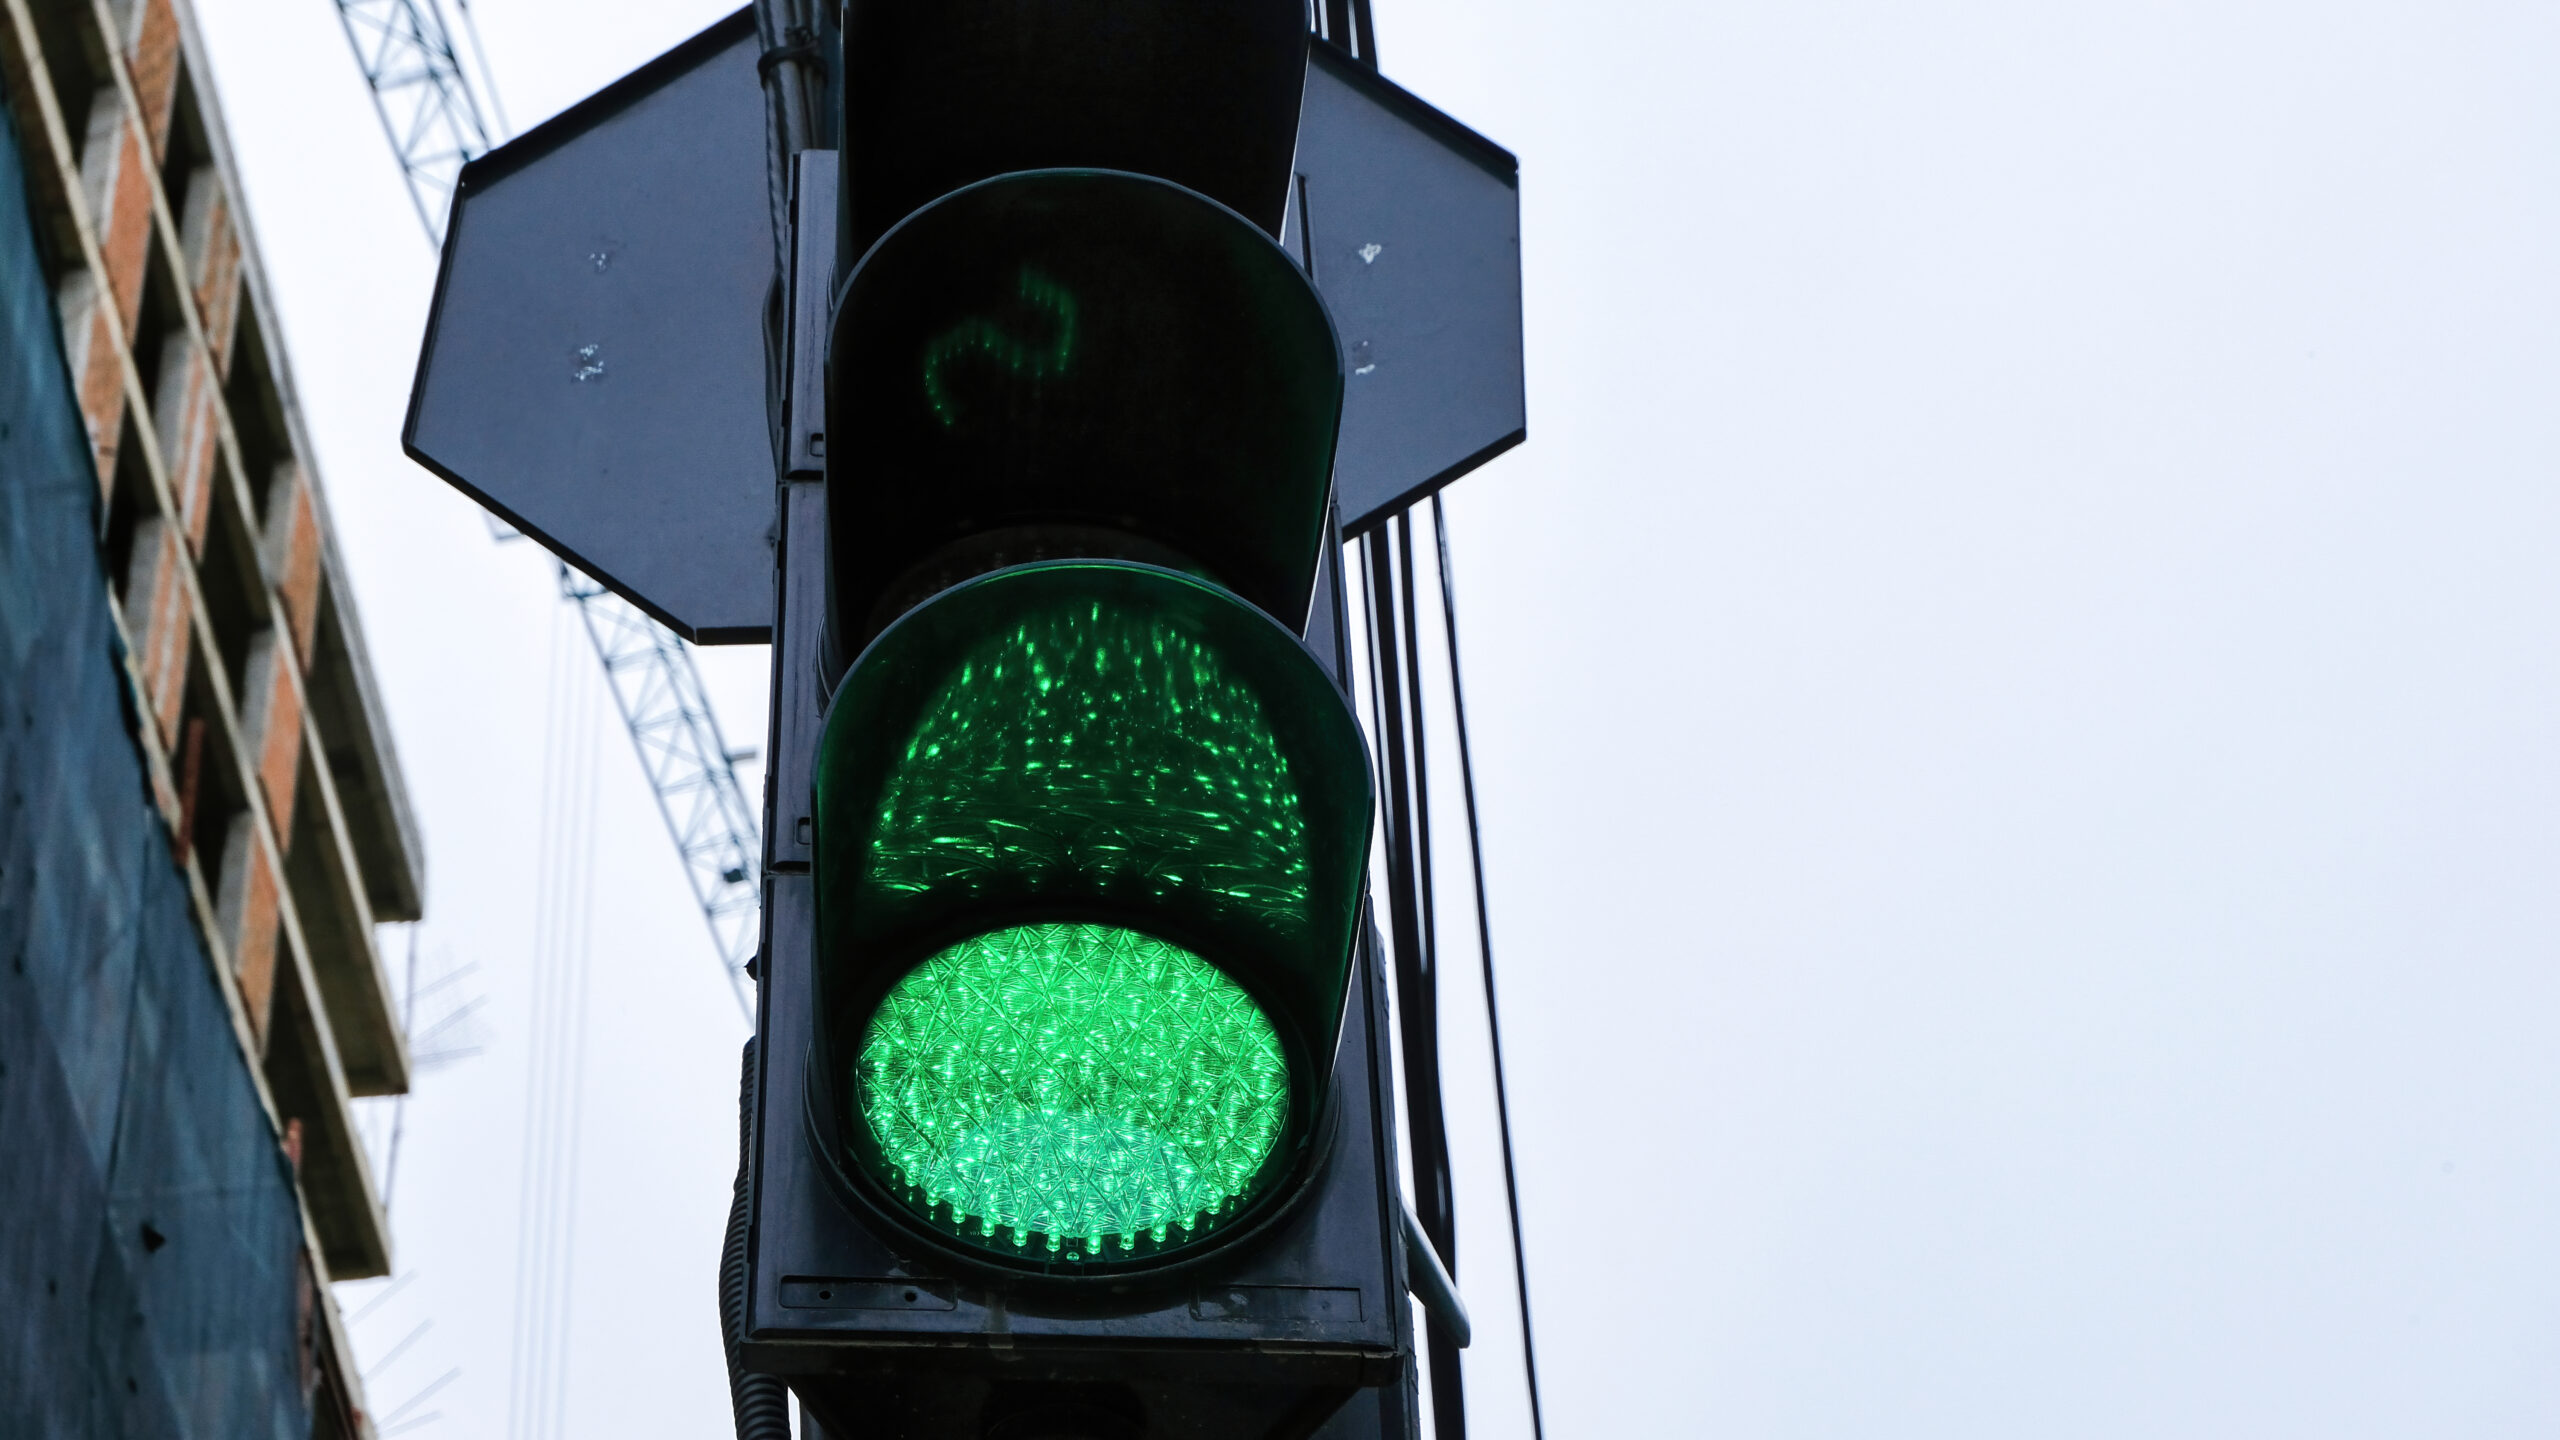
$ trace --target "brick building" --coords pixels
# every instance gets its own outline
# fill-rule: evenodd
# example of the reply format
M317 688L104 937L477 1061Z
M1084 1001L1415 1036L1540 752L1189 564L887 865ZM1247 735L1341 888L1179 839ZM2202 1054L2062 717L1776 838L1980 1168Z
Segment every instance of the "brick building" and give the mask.
M209 1436L370 1433L328 1282L389 1273L390 1228L349 1100L405 1091L409 1061L374 926L421 915L423 862L191 18L180 0L0 0L0 591L0 963L0 1288L0 1434Z

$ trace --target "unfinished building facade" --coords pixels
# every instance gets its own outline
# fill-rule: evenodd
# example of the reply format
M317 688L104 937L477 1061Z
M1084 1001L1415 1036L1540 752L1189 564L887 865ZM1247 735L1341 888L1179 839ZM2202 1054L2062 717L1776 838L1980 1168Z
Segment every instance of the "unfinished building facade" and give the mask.
M0 1325L0 1433L19 1435L340 1436L372 1433L328 1282L389 1273L390 1226L349 1102L407 1090L410 1059L374 927L422 915L423 861L190 14L180 0L0 0L0 699Z

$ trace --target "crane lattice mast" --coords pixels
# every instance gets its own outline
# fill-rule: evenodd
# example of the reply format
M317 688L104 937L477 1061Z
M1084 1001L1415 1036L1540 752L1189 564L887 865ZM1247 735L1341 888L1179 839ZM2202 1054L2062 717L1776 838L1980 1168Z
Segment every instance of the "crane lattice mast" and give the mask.
M563 563L557 568L561 594L577 606L742 1012L749 1009L743 977L759 941L758 819L735 773L736 755L726 747L691 652L679 637L617 595ZM334 0L428 240L439 245L459 171L466 162L492 148L492 133L436 0Z

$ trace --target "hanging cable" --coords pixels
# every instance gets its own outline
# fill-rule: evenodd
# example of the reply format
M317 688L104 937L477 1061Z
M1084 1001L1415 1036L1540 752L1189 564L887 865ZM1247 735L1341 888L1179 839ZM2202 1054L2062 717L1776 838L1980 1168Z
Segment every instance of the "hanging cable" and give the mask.
M1413 855L1419 924L1419 948L1432 998L1432 1017L1436 1068L1438 950L1426 726L1416 612L1416 583L1411 538L1412 518L1409 509L1392 521L1397 540L1396 587L1400 604L1406 688L1404 703L1409 736L1412 808L1408 847ZM1454 1276L1457 1266L1453 1183L1444 1170L1444 1182L1451 1190L1441 1198L1447 1232L1438 1242L1441 1257Z
M757 1076L756 1042L751 1038L743 1048L740 1102L740 1156L722 1254L718 1291L736 1440L791 1440L790 1393L779 1377L748 1371L742 1358L749 1297L749 1252L754 1098Z
M554 905L555 838L563 776L563 711L567 678L561 645L565 611L553 612L537 841L535 897L523 1140L519 1180L518 1251L515 1277L507 1429L508 1440L533 1440L529 1415L545 1385L541 1344L544 1283L549 1271L548 1197L550 1166L555 1150L547 1135L555 1007L551 1002L555 973L550 935Z
M1394 1007L1401 1050L1410 1159L1419 1221L1445 1263L1455 1250L1454 1200L1438 1050L1436 963L1422 930L1416 800L1412 779L1421 739L1404 674L1408 644L1401 633L1408 608L1398 600L1395 558L1383 526L1366 534L1363 572L1378 739L1385 752L1384 785L1389 929L1394 957ZM1426 1311L1434 1431L1439 1440L1464 1440L1463 1370L1454 1333Z
M599 770L593 738L598 720L595 688L591 682L577 685L579 703L572 712L577 730L577 792L570 820L574 836L567 855L572 877L564 922L564 953L568 963L567 1056L565 1070L561 1192L557 1204L557 1288L551 1343L555 1369L551 1392L552 1415L548 1434L566 1434L570 1372L569 1347L573 1330L577 1221L580 1191L587 1045L590 1030L594 885L597 869L596 816Z
M591 743L598 718L596 688L574 658L573 622L565 608L555 613L536 882L532 999L523 1161L519 1195L519 1246L508 1428L510 1440L540 1440L565 1428L579 1168L592 928L597 747Z
M1515 1263L1524 1366L1534 1438L1543 1440L1543 1421L1532 1330L1524 1235L1500 1030L1479 817L1460 665L1456 607L1448 530L1441 498L1435 491L1431 503L1437 549L1452 704L1467 822L1485 1002L1503 1168Z

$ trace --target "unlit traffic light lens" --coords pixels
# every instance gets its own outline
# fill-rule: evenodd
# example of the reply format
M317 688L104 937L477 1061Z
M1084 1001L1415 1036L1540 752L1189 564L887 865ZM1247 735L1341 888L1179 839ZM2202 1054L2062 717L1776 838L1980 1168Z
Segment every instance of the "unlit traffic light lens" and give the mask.
M1012 926L964 941L931 957L893 986L864 1030L855 1063L860 1112L895 1188L957 1238L989 1250L1065 1260L1104 1260L1177 1248L1206 1235L1253 1193L1290 1113L1288 1067L1271 1022L1247 992L1197 954L1134 931L1093 923Z

